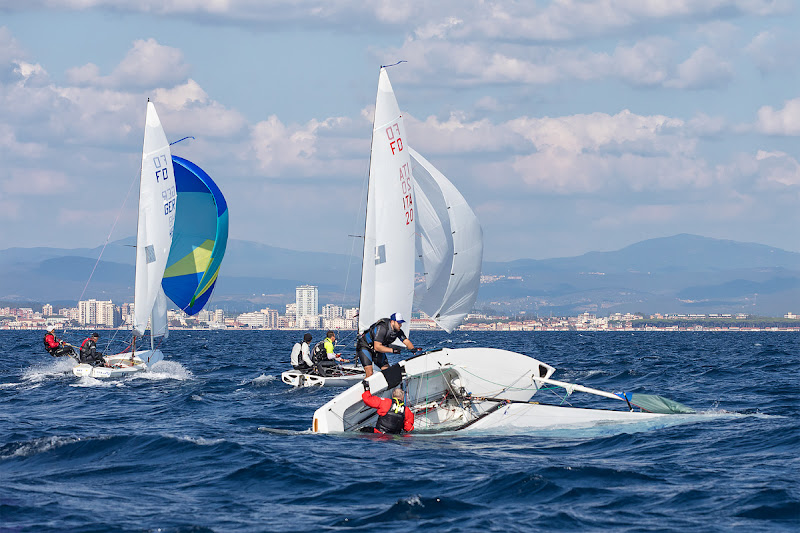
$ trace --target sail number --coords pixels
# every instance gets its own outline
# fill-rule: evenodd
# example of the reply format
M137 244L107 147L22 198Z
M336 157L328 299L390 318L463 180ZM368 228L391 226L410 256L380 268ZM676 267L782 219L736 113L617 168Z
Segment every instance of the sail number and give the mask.
M168 170L167 159L166 155L162 155L153 158L154 167L156 168L155 174L157 182L169 179Z
M400 174L401 188L403 196L403 207L405 215L405 222L408 226L414 219L412 192L411 172L408 162L399 167Z
M164 214L165 216L169 215L174 212L176 204L176 188L173 186L166 189L161 193L164 207ZM172 216L174 217L174 213Z
M400 135L399 125L395 122L394 124L385 129L389 142L389 146L392 153L399 152L403 151L403 144Z

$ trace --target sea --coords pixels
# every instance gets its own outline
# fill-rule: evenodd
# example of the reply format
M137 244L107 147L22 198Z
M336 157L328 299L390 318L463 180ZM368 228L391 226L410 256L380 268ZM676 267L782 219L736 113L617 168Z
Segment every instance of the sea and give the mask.
M73 377L69 358L52 358L43 350L42 331L4 331L0 333L0 532L66 532L461 531L577 531L634 532L800 531L800 334L793 332L412 332L411 341L426 349L485 346L521 352L556 367L554 378L604 390L660 394L695 408L697 415L682 415L669 423L637 423L486 434L449 433L414 434L385 438L365 434L321 435L310 432L313 412L339 392L340 388L294 389L280 382L292 346L304 332L274 331L174 331L162 346L166 358L149 372L120 379L104 380ZM534 396L567 405L592 406L593 398L576 392L567 397L548 390ZM107 341L122 344L124 333L104 332L99 347L112 351ZM63 336L75 345L87 332L68 331ZM344 354L354 352L352 335L345 333Z

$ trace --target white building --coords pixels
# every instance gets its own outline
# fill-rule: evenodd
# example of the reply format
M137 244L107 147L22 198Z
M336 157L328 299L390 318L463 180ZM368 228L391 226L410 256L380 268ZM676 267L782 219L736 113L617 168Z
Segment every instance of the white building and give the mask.
M83 325L102 325L114 327L114 306L112 300L104 301L98 301L94 299L90 299L89 301L78 301L79 317L79 322Z
M319 316L318 289L316 286L304 285L296 288L296 315L299 324L301 318L309 316Z
M252 327L258 327L262 328L266 326L267 316L266 314L259 312L252 312L250 313L244 313L239 315L238 320L239 324L246 325Z
M344 310L342 306L340 306L333 304L326 304L322 309L322 317L326 319L330 319L339 317L343 317Z
M53 306L50 304L45 304L43 305L42 314L44 316L53 316Z

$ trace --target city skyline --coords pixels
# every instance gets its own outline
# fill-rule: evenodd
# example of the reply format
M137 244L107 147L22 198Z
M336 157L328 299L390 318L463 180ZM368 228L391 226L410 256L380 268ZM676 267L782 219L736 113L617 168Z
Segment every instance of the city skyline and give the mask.
M782 0L716 0L710 3L605 1L465 4L459 1L356 4L307 0L278 5L234 0L217 5L196 1L152 5L147 2L31 2L4 3L0 37L0 153L6 164L0 174L0 216L13 230L0 235L0 249L17 246L88 246L133 234L136 220L133 197L139 165L145 101L153 99L170 141L195 136L173 147L175 153L197 162L219 182L231 210L231 237L298 250L351 250L363 224L363 202L378 66L405 60L388 71L406 121L409 142L453 181L474 209L484 229L486 260L563 257L617 249L644 239L686 233L765 244L796 252L800 193L800 118L798 5ZM44 207L48 216L28 221L25 216Z

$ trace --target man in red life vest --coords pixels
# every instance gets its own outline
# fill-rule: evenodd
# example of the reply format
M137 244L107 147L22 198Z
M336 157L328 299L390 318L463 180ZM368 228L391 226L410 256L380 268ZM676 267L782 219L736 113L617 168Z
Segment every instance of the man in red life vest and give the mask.
M47 352L54 357L74 355L73 347L62 340L56 338L55 331L55 326L47 326L46 334L44 338L44 345Z
M368 382L365 379L362 383L365 390L362 395L363 402L368 406L377 409L378 418L374 431L375 433L392 434L400 434L402 431L409 432L414 429L414 414L403 404L404 396L404 392L400 387L393 390L391 399L378 397L371 395Z
M93 366L108 366L105 361L102 354L96 350L96 344L99 334L95 332L91 334L88 338L84 340L80 348L80 363L87 363Z

